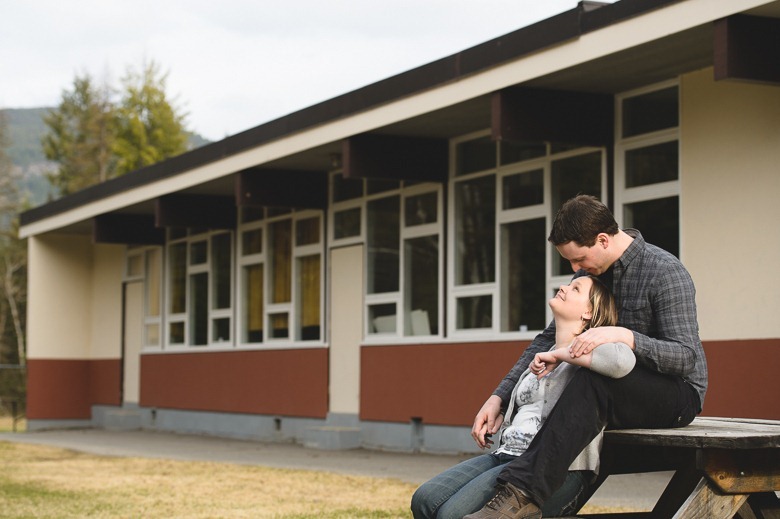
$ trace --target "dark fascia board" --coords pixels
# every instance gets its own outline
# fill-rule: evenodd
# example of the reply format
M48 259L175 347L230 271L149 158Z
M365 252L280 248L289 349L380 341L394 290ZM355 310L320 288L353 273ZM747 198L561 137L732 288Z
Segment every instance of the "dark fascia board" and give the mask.
M19 222L24 226L87 204L158 180L172 177L197 167L220 160L286 135L361 112L372 107L447 83L581 35L683 0L621 0L612 4L583 1L575 8L457 53L292 113L216 142L86 189L21 213Z

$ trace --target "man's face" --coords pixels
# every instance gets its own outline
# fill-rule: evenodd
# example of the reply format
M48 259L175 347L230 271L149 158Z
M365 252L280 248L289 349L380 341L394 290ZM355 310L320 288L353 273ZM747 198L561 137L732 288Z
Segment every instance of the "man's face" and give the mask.
M605 272L611 266L612 262L608 257L607 251L608 243L603 240L601 234L595 243L592 247L579 246L573 241L555 246L562 257L570 262L574 272L582 269L592 275L599 275Z

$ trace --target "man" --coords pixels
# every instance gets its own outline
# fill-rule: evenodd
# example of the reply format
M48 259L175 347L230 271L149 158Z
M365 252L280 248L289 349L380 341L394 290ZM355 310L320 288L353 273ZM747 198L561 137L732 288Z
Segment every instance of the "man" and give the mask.
M645 242L640 233L634 229L620 230L610 211L594 196L580 195L564 203L556 216L549 239L563 257L571 263L576 278L587 273L598 276L613 290L618 308L618 326L593 328L580 335L570 346L571 355L576 358L608 342L623 342L633 349L638 362L630 374L620 379L608 379L589 370L578 370L524 455L509 464L499 475L496 495L478 513L467 515L468 519L542 517L539 508L564 481L570 464L580 452L602 429L683 427L701 411L707 386L707 365L698 332L694 285L686 269L672 254ZM527 367L539 374L544 367L533 359L535 354L549 349L554 340L555 330L553 323L537 336L477 414L471 434L480 445L486 447L486 438L499 430L509 398L519 376Z

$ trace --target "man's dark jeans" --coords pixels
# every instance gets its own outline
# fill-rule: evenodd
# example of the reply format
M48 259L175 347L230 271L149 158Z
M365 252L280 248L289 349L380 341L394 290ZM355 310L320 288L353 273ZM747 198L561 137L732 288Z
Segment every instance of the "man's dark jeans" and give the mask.
M498 480L511 483L524 491L540 506L564 483L570 464L602 429L651 428L673 428L687 426L700 410L699 397L694 388L677 376L661 374L637 363L631 373L621 379L612 379L585 369L578 370L562 394L558 402L524 454L507 465L498 476Z

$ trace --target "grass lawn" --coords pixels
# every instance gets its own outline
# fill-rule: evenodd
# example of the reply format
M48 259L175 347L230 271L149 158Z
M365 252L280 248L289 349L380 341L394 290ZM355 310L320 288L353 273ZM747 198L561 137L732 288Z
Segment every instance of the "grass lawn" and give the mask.
M103 457L50 447L0 442L0 515L4 518L250 518L409 518L408 503L416 486L395 480L338 475L319 472L200 462L188 462L151 459Z
M289 519L410 518L409 499L417 486L397 480L341 475L312 471L280 469L232 464L99 456L51 447L0 441L0 517L5 519L22 518L189 518L280 518ZM586 504L581 513L626 512L635 510L605 508ZM12 431L11 418L0 416L0 431ZM16 424L18 432L25 431L24 420Z

